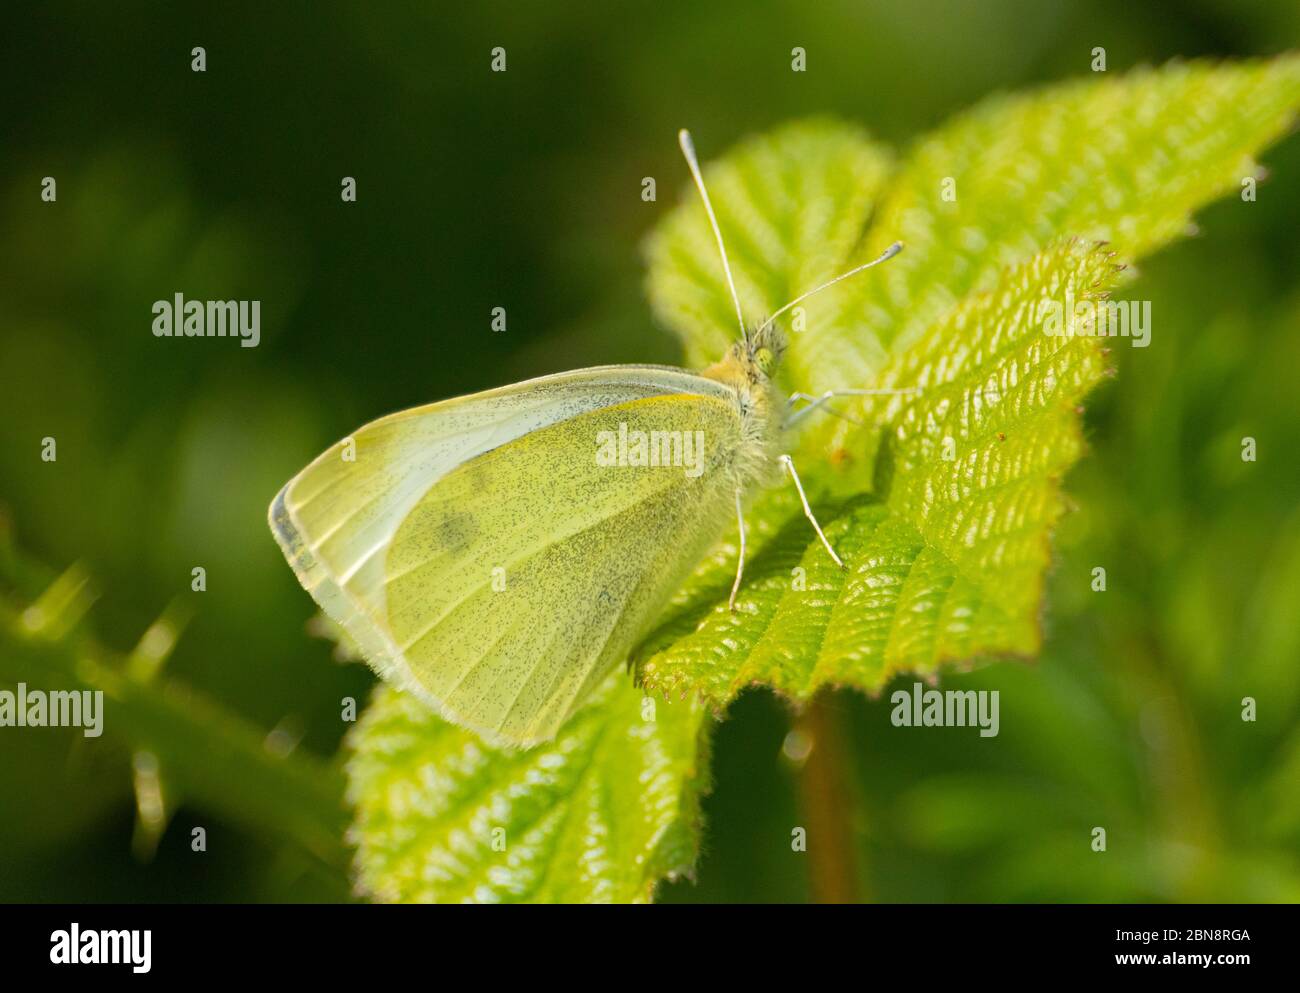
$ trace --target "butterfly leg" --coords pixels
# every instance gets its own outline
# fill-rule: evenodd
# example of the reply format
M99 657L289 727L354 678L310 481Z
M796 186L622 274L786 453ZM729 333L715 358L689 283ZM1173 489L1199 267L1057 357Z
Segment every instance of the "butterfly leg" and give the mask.
M844 564L829 542L816 519L807 500L805 493L791 457L787 454L783 454L779 458L791 475L802 504L806 516L811 523L822 543L836 564L841 568L845 568Z
M739 488L735 492L735 499L740 538L737 571L729 599L729 610L734 612L736 599L742 580L744 568L746 548L746 527L743 515L742 492Z
M828 401L836 395L834 391L828 391L819 397L801 392L797 392L790 395L788 403L791 407L798 401L804 401L809 405L789 415L785 425L788 429L803 420L814 411L823 408ZM854 423L860 422L831 408L827 407L827 412L834 414Z
M893 395L913 394L919 392L919 387L895 389L847 389L827 391L819 396L798 392L790 395L788 405L792 406L797 401L807 402L807 406L793 413L787 420L785 426L790 428L804 419L814 411L823 408L828 401L837 397L852 396ZM828 407L828 412L856 424L862 423L858 420Z

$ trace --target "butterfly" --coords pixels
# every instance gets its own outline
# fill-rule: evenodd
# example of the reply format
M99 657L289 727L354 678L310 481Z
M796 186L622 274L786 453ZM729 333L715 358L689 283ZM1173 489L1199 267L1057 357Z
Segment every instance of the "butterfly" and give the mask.
M773 379L787 342L774 319L814 293L897 254L902 244L796 298L755 326L745 322L719 228L688 131L678 138L715 236L740 328L739 338L717 363L697 373L669 366L613 365L566 372L392 414L367 424L322 453L284 486L269 507L270 528L299 580L328 617L344 629L380 676L425 700L439 715L497 745L528 747L551 739L615 666L623 662L687 575L724 535L734 514L739 524L739 555L729 605L733 611L745 568L745 500L786 473L798 491L805 514L831 558L844 566L812 513L792 458L782 451L788 428L835 396L906 391L860 390L782 397Z

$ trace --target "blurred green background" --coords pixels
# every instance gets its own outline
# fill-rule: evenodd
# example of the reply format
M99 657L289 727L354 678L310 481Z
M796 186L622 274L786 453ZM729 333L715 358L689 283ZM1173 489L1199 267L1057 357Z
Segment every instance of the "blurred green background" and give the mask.
M407 406L586 364L676 360L676 343L652 323L642 291L641 240L685 187L674 132L690 125L705 159L789 117L836 112L900 147L986 94L1087 74L1093 46L1106 46L1111 72L1175 57L1267 55L1300 45L1300 6L1268 0L1145 4L1025 0L735 3L414 4L28 5L7 12L0 184L0 487L4 604L16 610L76 562L98 595L74 636L127 655L158 617L188 618L161 681L130 691L123 717L151 730L171 827L137 823L152 765L112 728L95 742L66 731L0 732L0 900L341 900L352 894L345 847L320 835L345 824L336 761L344 696L364 702L373 678L304 630L312 609L264 525L270 496L317 452L364 421ZM873 900L1300 900L1300 389L1300 139L1264 154L1272 174L1255 203L1221 202L1198 218L1201 234L1148 261L1130 295L1153 301L1152 347L1117 350L1119 377L1091 398L1086 417L1093 450L1067 481L1078 507L1058 534L1041 661L948 678L946 686L1001 689L1001 735L972 748L968 729L902 733L888 724L889 702L840 693L827 703L844 730L857 895ZM799 901L811 897L807 857L790 851L790 826L801 822L798 771L781 753L791 719L780 701L756 691L741 698L715 737L714 784L698 880L664 887L667 901ZM179 291L190 297L262 300L262 344L153 338L150 305ZM263 734L272 748L298 740L290 782L258 769ZM2 658L0 688L40 678L30 659ZM1088 850L1092 826L1108 828L1108 853ZM489 51L507 48L509 72L488 72ZM490 333L489 311L507 307L508 333ZM358 203L340 202L341 177L357 177ZM58 179L58 203L40 202L41 177ZM641 202L641 177L658 178L659 202ZM808 49L808 72L789 71L792 46ZM40 462L42 437L57 437L58 462ZM192 46L207 48L207 73L190 72ZM1089 589L1094 565L1108 568L1108 592ZM207 853L191 853L192 826L207 828ZM1258 462L1240 460L1244 435L1258 439ZM189 591L193 566L207 569L207 592ZM1242 697L1258 700L1258 721L1240 720Z

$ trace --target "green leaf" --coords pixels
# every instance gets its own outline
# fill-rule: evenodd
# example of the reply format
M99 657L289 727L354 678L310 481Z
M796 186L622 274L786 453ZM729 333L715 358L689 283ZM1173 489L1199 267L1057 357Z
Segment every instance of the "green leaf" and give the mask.
M896 239L906 240L909 249L877 279L848 284L836 302L845 308L839 333L871 333L897 354L967 293L990 285L1002 266L1022 259L1064 235L1108 241L1126 258L1133 261L1192 231L1192 211L1241 187L1242 179L1262 173L1252 156L1293 126L1300 101L1300 57L1226 65L1174 63L1164 68L1049 87L1032 95L989 99L920 143L884 200L861 254L864 259ZM956 201L943 201L942 180L955 179ZM835 370L850 382L869 368Z
M877 398L878 416L892 426L882 438L878 492L838 499L826 494L814 510L848 568L838 569L814 536L791 492L772 494L756 508L754 540L735 614L726 605L737 548L730 544L701 568L642 650L640 676L647 688L673 693L693 689L720 705L749 683L765 684L802 700L827 683L878 689L897 671L935 672L943 663L969 662L988 655L1031 655L1039 646L1038 608L1048 560L1047 534L1063 508L1058 479L1083 449L1075 406L1105 370L1101 339L1085 335L1049 337L1042 332L1048 301L1068 295L1078 300L1096 299L1119 275L1107 251L1068 240L1006 273L994 291L973 297L932 328L890 371L889 381L924 388L915 400Z
M1039 616L1052 527L1062 512L1061 477L1084 450L1075 407L1106 370L1097 338L1044 335L1045 303L1102 299L1120 278L1111 248L1135 259L1189 229L1191 211L1260 172L1251 155L1286 130L1300 101L1300 58L1266 63L1177 65L987 101L920 143L894 177L881 179L888 160L854 129L822 121L785 127L705 170L750 320L902 239L908 247L896 260L807 301L805 329L792 332L781 385L809 393L842 388L920 387L920 395L843 399L799 440L799 465L828 538L846 560L846 571L835 568L789 493L766 494L750 512L751 550L736 614L725 609L737 548L734 534L702 565L638 653L638 675L648 690L695 691L716 705L756 682L802 700L827 683L877 690L896 672L934 673L942 666L1039 652ZM691 197L648 243L655 311L678 333L694 361L735 337L735 321L702 209ZM871 224L855 234L825 222L827 208ZM820 232L827 247L807 265L807 245Z
M525 752L490 748L473 735L441 720L410 695L381 687L352 737L348 776L356 818L352 831L362 886L378 899L407 902L624 902L649 900L659 879L690 872L698 846L699 804L707 761L707 721L703 709L693 702L668 704L645 697L620 670L550 743Z

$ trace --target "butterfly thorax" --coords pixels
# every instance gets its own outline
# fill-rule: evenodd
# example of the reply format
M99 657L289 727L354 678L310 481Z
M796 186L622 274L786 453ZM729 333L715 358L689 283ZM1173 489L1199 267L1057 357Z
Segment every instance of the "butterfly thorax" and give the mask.
M732 345L720 361L702 371L702 375L719 382L731 389L735 396L740 426L740 438L731 467L737 488L747 490L753 485L769 482L778 472L776 459L780 449L782 397L772 379L786 346L785 336L774 324L767 324L746 331L744 339Z

